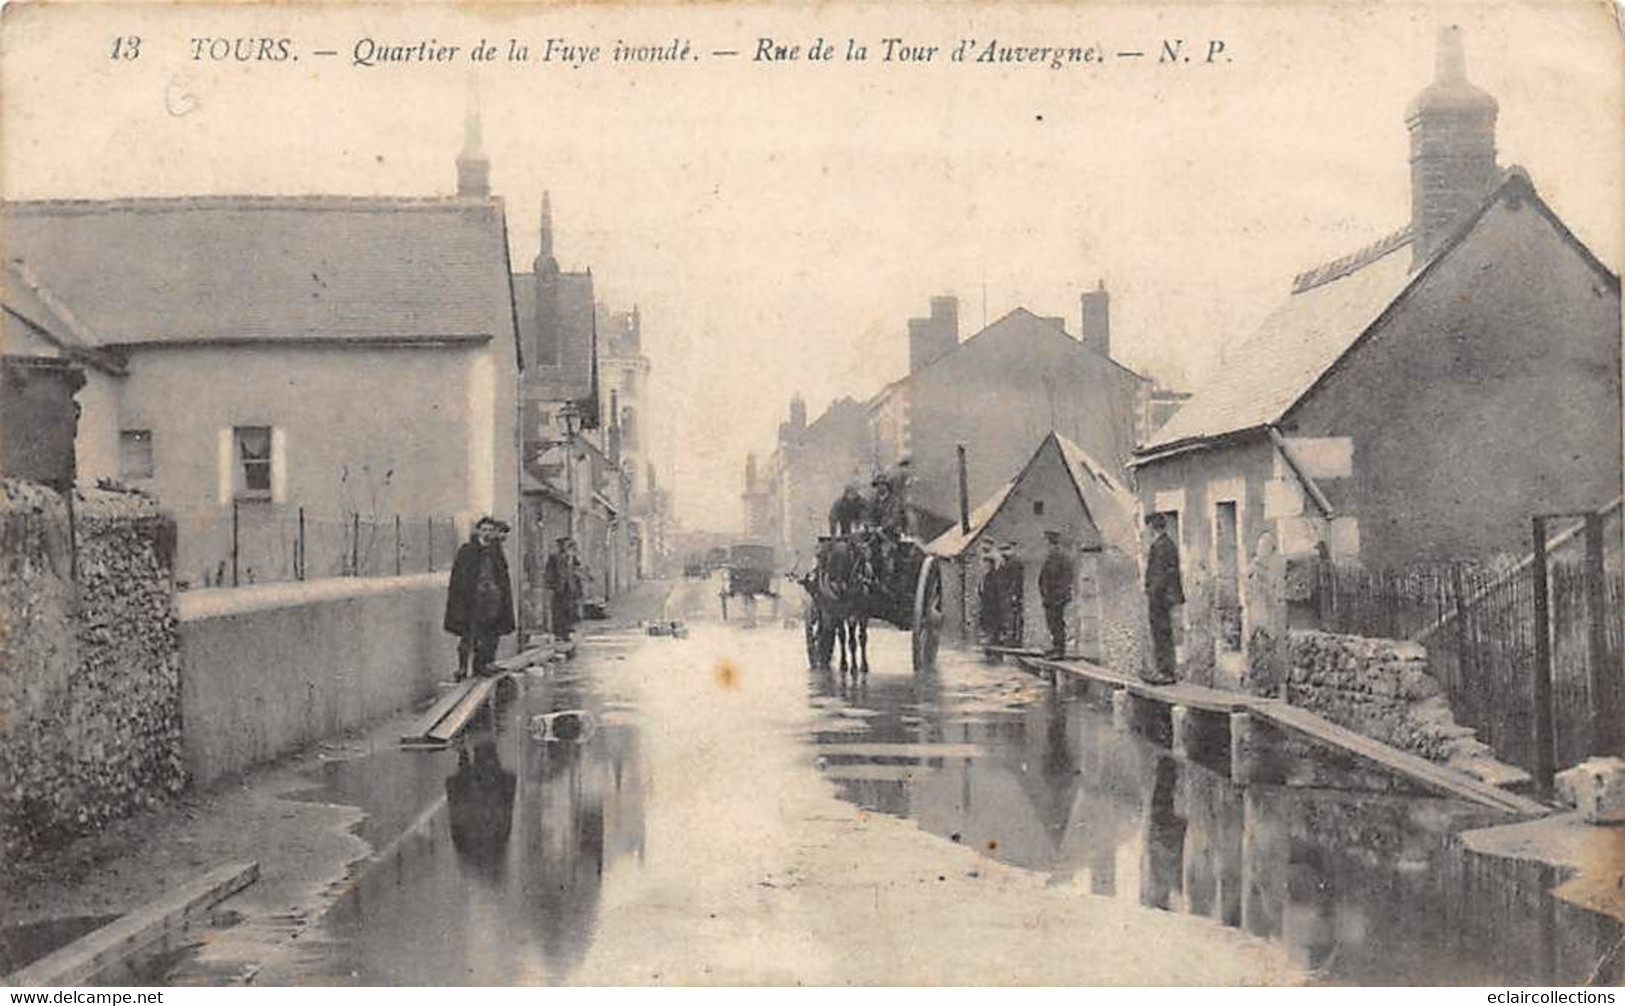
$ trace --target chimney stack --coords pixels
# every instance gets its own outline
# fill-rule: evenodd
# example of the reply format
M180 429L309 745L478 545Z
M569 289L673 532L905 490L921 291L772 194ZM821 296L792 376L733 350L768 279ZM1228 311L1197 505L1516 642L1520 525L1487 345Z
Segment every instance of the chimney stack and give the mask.
M958 300L955 296L933 296L930 300L930 312L928 317L910 319L908 323L910 351L910 374L916 372L957 347L959 342Z
M1501 176L1496 163L1495 133L1498 105L1493 97L1469 83L1460 28L1451 25L1438 30L1435 79L1414 100L1406 112L1406 125L1410 135L1413 270L1425 264L1468 215L1477 210Z
M1080 342L1104 356L1111 357L1109 299L1103 280L1098 280L1096 290L1083 292L1081 299Z

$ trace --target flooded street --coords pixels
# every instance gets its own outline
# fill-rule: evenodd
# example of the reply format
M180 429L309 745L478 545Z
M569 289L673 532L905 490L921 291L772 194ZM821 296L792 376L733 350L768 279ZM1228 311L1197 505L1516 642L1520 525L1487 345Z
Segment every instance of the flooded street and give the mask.
M949 653L929 676L909 672L907 636L877 627L871 638L873 673L855 683L805 666L800 629L766 617L753 627L715 621L705 583L680 583L666 611L691 619L688 638L650 638L629 627L586 638L574 660L526 675L449 750L389 751L326 765L310 800L357 804L369 814L358 833L377 850L327 915L257 974L256 984L482 984L951 981L975 974L1001 981L1495 984L1582 980L1618 933L1540 892L1554 878L1487 873L1449 841L1450 832L1495 818L1444 800L1230 785L1224 767L1178 760L1148 738L1114 728L1109 709L1021 671ZM579 737L561 720L544 741L532 737L532 717L574 709L589 713ZM183 982L198 965L184 954L165 979Z

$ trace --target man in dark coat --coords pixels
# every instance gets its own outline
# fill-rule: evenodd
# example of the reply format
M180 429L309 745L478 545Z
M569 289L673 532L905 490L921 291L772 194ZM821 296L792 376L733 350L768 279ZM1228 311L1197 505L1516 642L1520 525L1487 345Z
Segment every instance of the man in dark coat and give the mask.
M561 537L555 540L555 548L548 556L544 569L544 585L548 593L550 614L551 631L556 639L567 642L570 638L576 618L577 582L575 557L570 552L571 540L567 537Z
M1173 626L1174 610L1185 602L1181 579L1178 546L1169 536L1166 517L1162 514L1154 514L1148 519L1153 536L1148 552L1145 580L1153 659L1151 680L1155 683L1171 683L1177 679Z
M476 524L473 536L459 550L455 557L450 578L444 621L444 630L460 637L457 681L465 678L471 669L478 674L487 674L495 657L500 637L516 630L511 582L502 544L509 526L493 517L484 517Z
M1004 645L1005 606L1003 570L997 548L990 543L983 547L982 556L984 564L978 591L979 626L985 645L992 646Z
M829 514L829 534L834 535L848 535L866 520L867 504L857 486L849 484L831 507Z
M1060 531L1045 531L1049 549L1039 574L1039 589L1051 642L1050 656L1056 658L1064 657L1066 652L1066 610L1072 598L1075 570L1073 561L1064 548Z
M1003 624L1002 645L1019 648L1023 645L1025 634L1025 568L1014 543L1006 542L999 545L1000 561L999 566L1000 590L1003 601Z

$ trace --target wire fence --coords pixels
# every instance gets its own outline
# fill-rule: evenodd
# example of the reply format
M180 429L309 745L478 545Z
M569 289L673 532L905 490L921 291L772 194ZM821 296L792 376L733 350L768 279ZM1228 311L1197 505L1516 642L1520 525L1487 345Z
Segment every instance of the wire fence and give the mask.
M336 577L381 577L447 570L459 544L455 521L452 517L354 512L340 515L307 511L305 507L253 502L177 514L176 577L181 590Z
M1540 691L1535 683L1541 656L1537 645L1540 583L1530 556L1519 561L1490 565L1461 563L1390 570L1323 566L1318 572L1315 600L1320 628L1333 632L1417 641L1426 646L1431 670L1446 690L1456 721L1471 727L1503 759L1535 772L1541 764ZM1580 526L1561 528L1549 539L1545 592L1550 680L1551 766L1560 769L1580 762L1599 748L1598 723L1625 722L1625 672L1621 662L1625 593L1619 513L1618 507L1603 515L1601 534L1589 546Z

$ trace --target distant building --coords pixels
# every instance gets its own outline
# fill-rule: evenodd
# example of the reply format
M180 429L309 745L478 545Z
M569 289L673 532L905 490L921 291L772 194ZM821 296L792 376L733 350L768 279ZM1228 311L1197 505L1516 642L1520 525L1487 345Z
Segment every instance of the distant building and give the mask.
M583 588L587 600L605 602L634 582L639 572L626 510L631 480L620 455L624 441L616 393L603 396L600 337L592 271L563 271L555 255L555 236L550 194L542 194L539 245L530 271L513 275L514 305L527 362L523 391L522 430L526 477L526 604L532 625L545 625L547 606L541 578L546 554L558 537L574 537L588 576Z
M466 528L478 513L516 513L515 393L520 357L509 288L507 238L502 202L484 198L195 197L175 199L14 202L3 207L8 260L5 324L7 354L75 359L87 370L78 453L81 484L109 478L153 493L178 522L177 575L192 586L221 583L232 567L234 512L237 563L242 580L291 578L297 562L310 577L343 573L364 543L341 544L354 526L371 529L362 561L385 567L393 533L384 524L399 515L415 549L423 547L429 519L438 517L442 564L456 545L450 517ZM302 514L310 543L296 556Z
M1068 439L1052 432L1046 435L1018 473L974 509L965 527L955 524L925 546L927 552L950 562L950 574L944 579L948 637L961 642L976 642L979 619L979 590L985 568L977 553L982 545L1011 545L1024 567L1023 600L1024 622L1020 646L1041 650L1051 647L1038 586L1038 575L1048 550L1045 532L1059 531L1078 574L1068 615L1069 652L1132 673L1137 672L1141 636L1137 586L1139 545L1136 498L1102 463L1094 460Z
M827 532L830 506L849 484L867 491L871 470L867 413L863 404L849 397L832 402L819 417L809 425L805 401L798 395L791 401L788 420L780 425L778 446L767 464L766 481L770 509L779 532L775 545L781 550L786 568L809 569L815 557L818 537Z
M1232 621L1245 621L1238 580L1260 535L1272 530L1286 555L1306 555L1321 544L1338 561L1383 568L1527 552L1531 514L1598 509L1621 496L1620 288L1618 278L1573 235L1520 168L1501 171L1495 161L1496 100L1468 82L1460 35L1448 28L1439 40L1437 78L1414 101L1405 120L1411 139L1412 201L1410 224L1365 249L1297 276L1285 301L1138 453L1135 464L1142 507L1176 516L1182 553L1209 569L1216 606ZM1234 623L1219 637L1245 638Z
M664 552L664 531L667 515L664 495L657 481L656 467L649 455L648 430L653 404L650 394L651 362L642 349L642 313L636 305L629 311L612 311L601 302L597 308L597 325L603 348L600 360L600 380L616 399L612 414L620 429L620 460L629 484L628 531L639 577L652 574Z
M931 538L958 519L957 443L967 446L970 500L985 498L1020 471L1035 444L1054 429L1120 474L1131 455L1148 382L1110 357L1108 302L1103 288L1082 295L1082 338L1069 335L1062 318L1043 318L1019 308L959 343L957 301L948 297L933 298L930 317L909 322L912 371L884 389L867 404L871 465L885 470L908 458L911 472L908 500L919 534Z
M760 476L757 455L753 451L746 457L744 489L742 496L745 536L751 539L764 542L777 541L778 530L770 504L771 500L765 484Z

